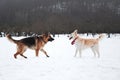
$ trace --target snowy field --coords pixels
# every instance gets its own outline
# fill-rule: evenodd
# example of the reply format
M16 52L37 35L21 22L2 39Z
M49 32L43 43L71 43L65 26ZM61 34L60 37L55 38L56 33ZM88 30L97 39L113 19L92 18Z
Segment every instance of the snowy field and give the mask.
M73 45L71 45L71 40L70 42L67 36L68 35L62 35L58 36L60 37L56 36L54 41L52 42L47 43L47 45L43 48L47 51L50 58L48 58L41 52L39 52L39 57L35 57L35 51L29 49L23 54L25 55L29 58L27 59L22 58L24 57L18 56L17 55L18 59L14 59L14 57L13 56L16 51L16 46L15 44L8 41L5 37L1 38L0 39L0 80L120 80L120 35L114 35L110 38L105 37L104 39L100 41L100 51L101 57L99 58L95 58L91 50L90 49L86 49L86 50L82 52L82 58L78 57L80 56L78 54L77 57L73 57L75 52L75 46ZM14 39L19 39L22 37L14 37Z

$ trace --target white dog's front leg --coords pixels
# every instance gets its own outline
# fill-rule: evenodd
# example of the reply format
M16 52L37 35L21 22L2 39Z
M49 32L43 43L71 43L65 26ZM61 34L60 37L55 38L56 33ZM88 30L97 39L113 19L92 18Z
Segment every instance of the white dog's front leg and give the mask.
M81 49L79 49L79 55L81 59Z
M78 51L77 47L75 53L74 57L76 57Z

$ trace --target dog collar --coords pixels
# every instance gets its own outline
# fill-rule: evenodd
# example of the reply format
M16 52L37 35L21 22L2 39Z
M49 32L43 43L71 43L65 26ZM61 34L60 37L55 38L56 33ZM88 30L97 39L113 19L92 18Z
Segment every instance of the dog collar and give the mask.
M76 40L78 37L78 36L70 43L73 45L74 45Z

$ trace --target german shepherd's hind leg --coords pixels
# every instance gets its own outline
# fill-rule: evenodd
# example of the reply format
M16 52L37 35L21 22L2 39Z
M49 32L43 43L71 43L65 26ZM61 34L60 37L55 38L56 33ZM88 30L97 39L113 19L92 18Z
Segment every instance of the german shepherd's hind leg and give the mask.
M22 54L24 53L21 54L20 52L16 52L14 55L14 58L17 59L17 55L19 55L19 53L22 57L27 58L27 57Z
M20 50L19 46L17 46L17 51L14 55L14 58L17 59L17 54L18 56L21 52L21 48Z
M17 51L14 55L14 58L17 59L17 55L21 55L22 57L27 58L27 57L22 54L26 51L26 48L22 45L18 45L17 47Z
M24 50L20 55L25 58L28 58L22 54L27 50L25 48Z
M47 53L44 49L41 49L42 52L48 57L49 57Z
M21 56L27 59L27 57L22 54L20 54Z
M17 55L21 53L17 52L14 54L14 58L17 59Z

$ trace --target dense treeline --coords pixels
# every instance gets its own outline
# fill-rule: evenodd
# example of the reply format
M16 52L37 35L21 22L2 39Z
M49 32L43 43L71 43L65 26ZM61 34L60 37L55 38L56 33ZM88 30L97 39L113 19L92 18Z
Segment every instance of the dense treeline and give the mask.
M74 29L78 29L80 33L81 32L94 32L92 33L104 32L111 33L109 32L115 33L119 33L120 31L120 0L0 0L0 31L3 32L30 32L41 33L49 31L49 32L54 33L68 33L74 30Z

